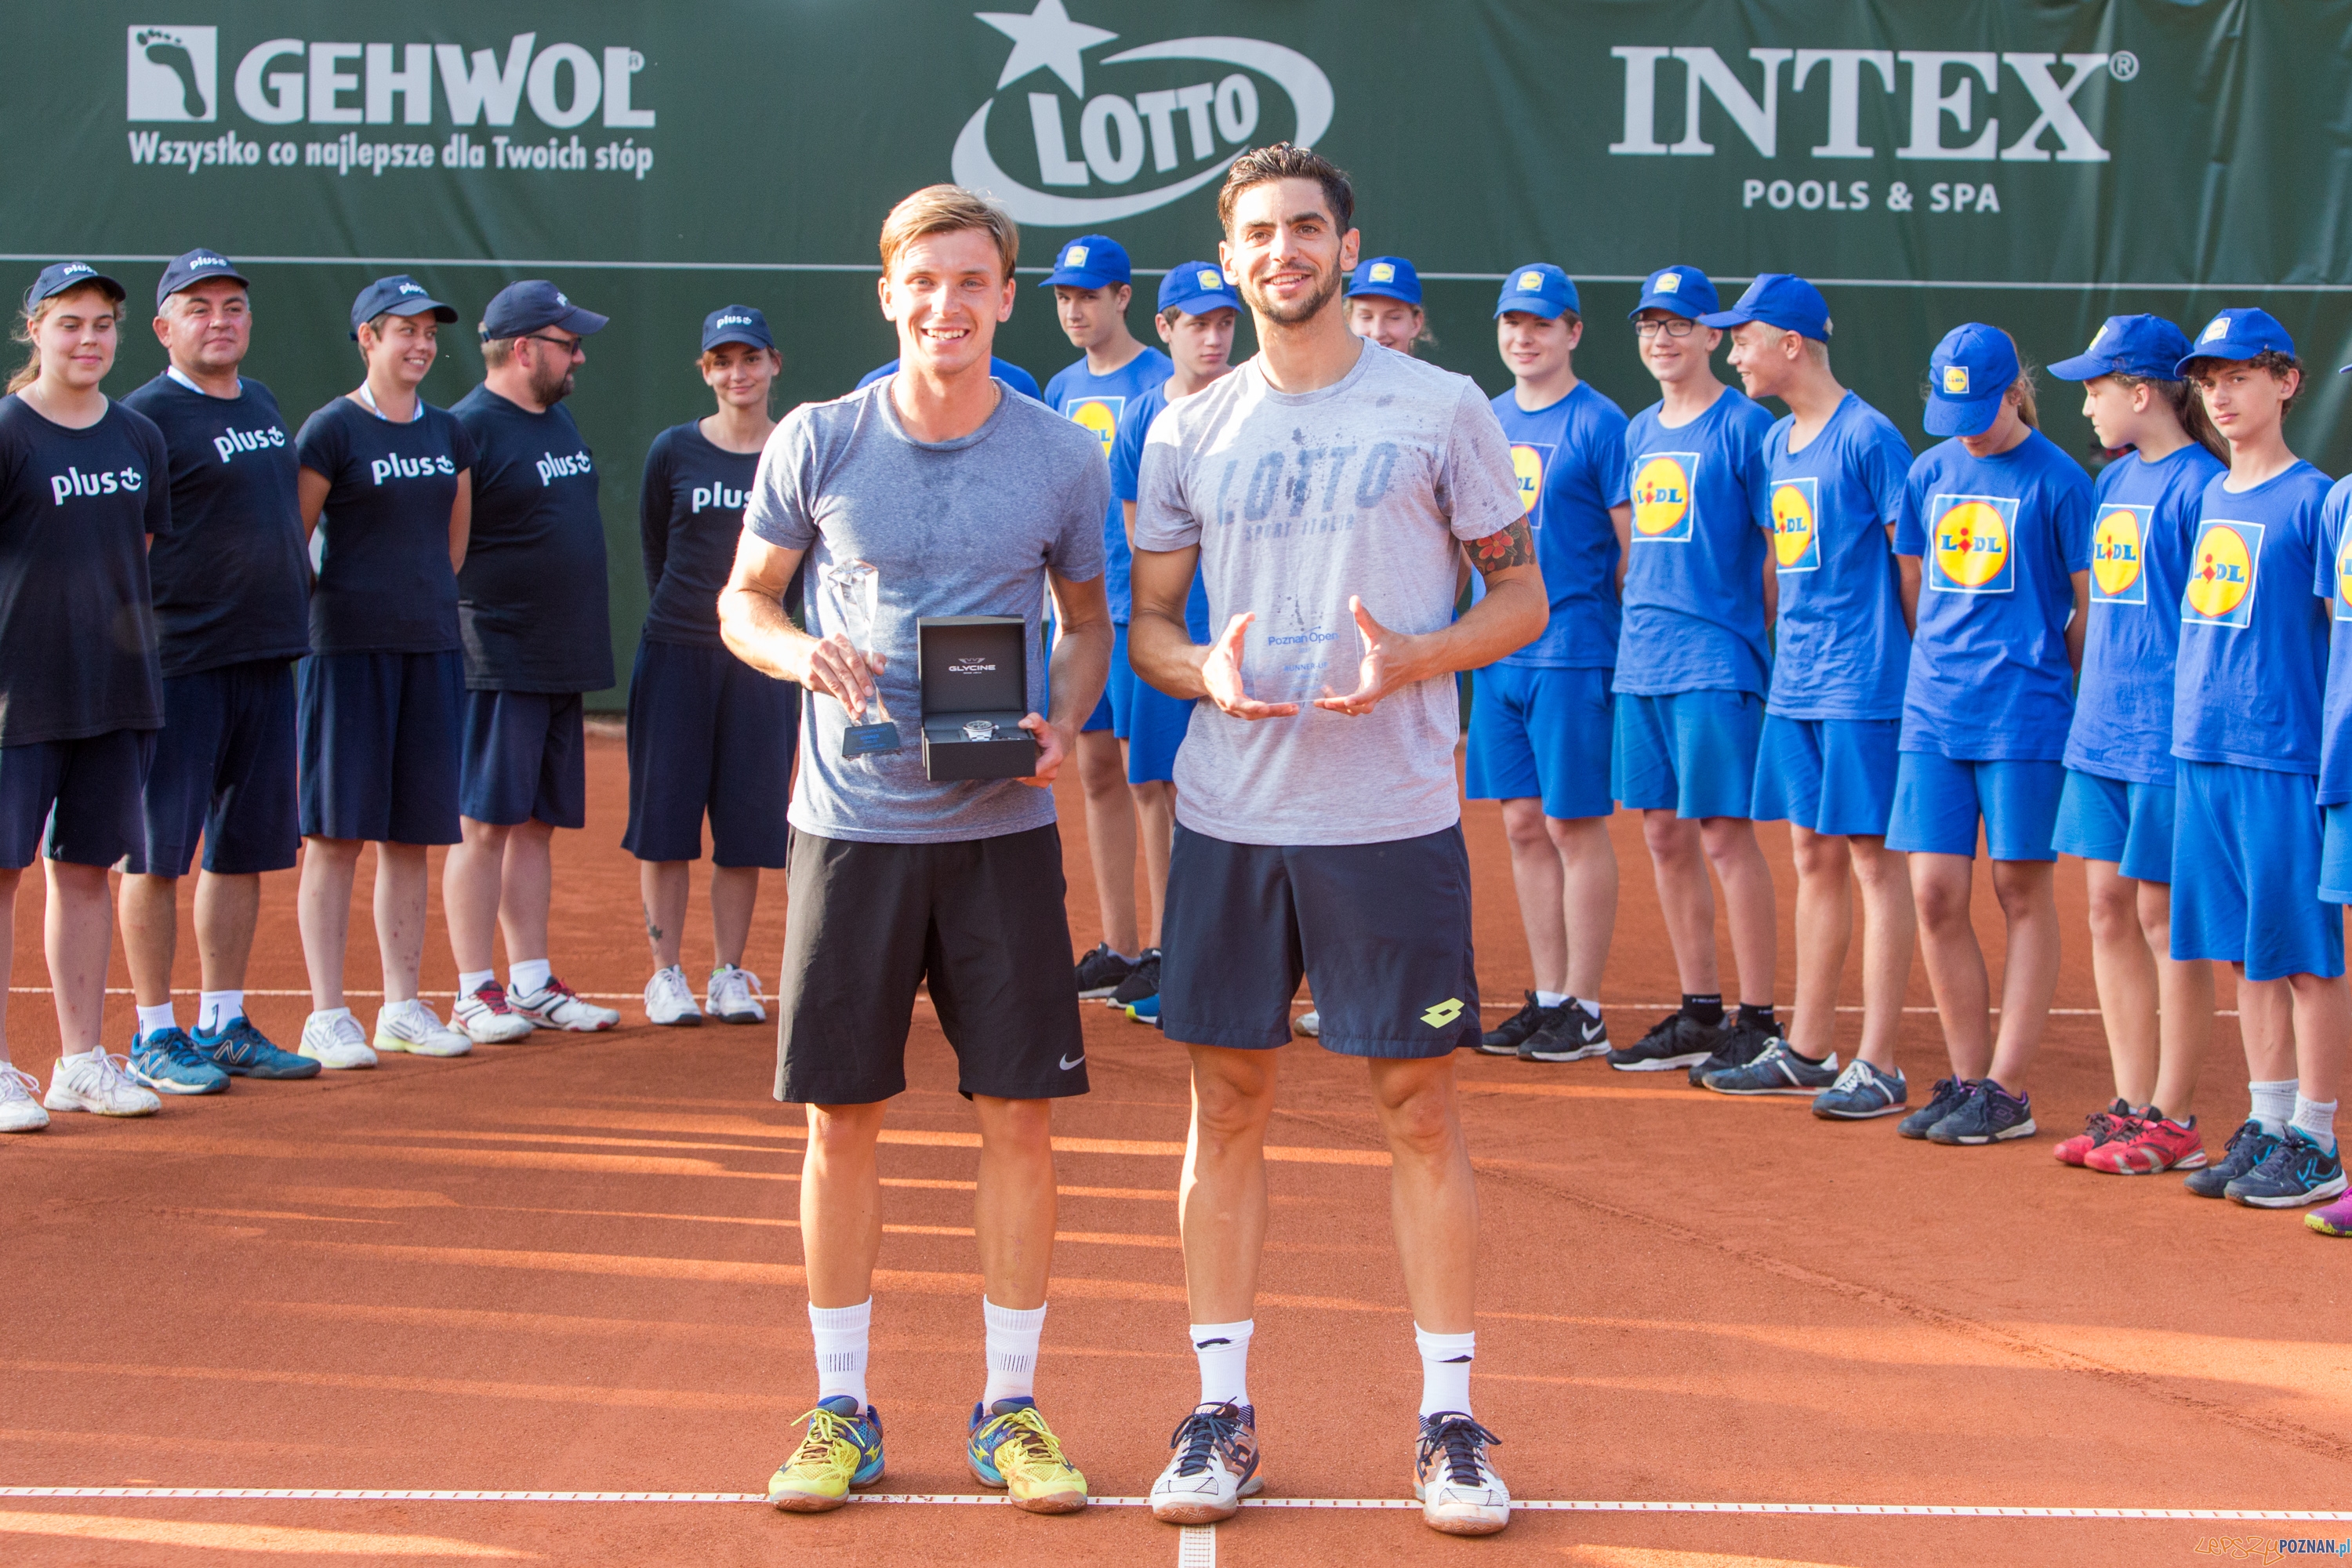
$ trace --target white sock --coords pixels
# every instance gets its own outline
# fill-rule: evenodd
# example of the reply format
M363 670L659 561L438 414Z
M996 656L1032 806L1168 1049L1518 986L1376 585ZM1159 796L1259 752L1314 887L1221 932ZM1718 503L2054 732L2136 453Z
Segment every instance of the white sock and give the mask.
M1420 1414L1424 1416L1448 1411L1470 1415L1469 1379L1475 1354L1475 1331L1458 1334L1433 1334L1415 1324L1415 1338L1423 1366L1423 1384Z
M987 1372L987 1380L982 1404L991 1407L999 1400L1019 1397L1034 1397L1036 1363L1047 1308L1042 1304L1034 1310L1014 1310L999 1307L983 1297Z
M2265 1133L2282 1137L2294 1114L2299 1080L2290 1079L2285 1080L2250 1081L2249 1086L2252 1116Z
M1538 1006L1545 1008L1558 1008L1570 999L1568 994L1546 991L1539 989L1535 992L1535 998Z
M840 1395L854 1396L861 1412L867 1406L866 1378L872 1306L871 1297L866 1302L845 1308L824 1309L811 1305L808 1310L814 1341L820 1401Z
M491 969L477 972L462 972L458 977L459 1000L469 998L484 984L495 980L495 973Z
M1202 1404L1229 1403L1245 1406L1250 1404L1246 1380L1249 1346L1254 1331L1254 1319L1227 1323L1190 1325L1190 1335L1199 1366Z
M510 994L523 995L535 994L546 989L551 975L551 961L541 958L531 960L517 960L510 963L509 982Z
M198 1028L208 1033L218 1033L228 1022L244 1016L244 993L240 990L213 992L200 992Z
M165 1003L153 1006L140 1006L136 1007L138 1034L142 1037L160 1031L177 1028L173 1005L168 998Z
M1601 1008L1597 1001L1580 998L1572 998L1578 1006L1592 1018L1598 1020L1601 1016Z
M2334 1122L2338 1102L2334 1100L2323 1102L2312 1100L2298 1093L2295 1098L2291 1124L2309 1137L2326 1152L2333 1153L2337 1146Z

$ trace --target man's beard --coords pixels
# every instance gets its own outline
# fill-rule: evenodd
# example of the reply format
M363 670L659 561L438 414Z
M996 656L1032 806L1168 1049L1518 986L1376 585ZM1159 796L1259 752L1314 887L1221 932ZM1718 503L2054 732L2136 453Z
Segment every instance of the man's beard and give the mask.
M1325 308L1338 292L1340 281L1339 275L1336 270L1325 276L1322 285L1311 295L1288 304L1279 304L1266 298L1253 280L1244 280L1242 286L1244 300L1258 315L1281 325L1297 324L1311 319Z
M531 378L530 388L533 397L544 405L551 406L567 397L573 391L574 380L573 373L568 365L558 369L543 367L535 369Z

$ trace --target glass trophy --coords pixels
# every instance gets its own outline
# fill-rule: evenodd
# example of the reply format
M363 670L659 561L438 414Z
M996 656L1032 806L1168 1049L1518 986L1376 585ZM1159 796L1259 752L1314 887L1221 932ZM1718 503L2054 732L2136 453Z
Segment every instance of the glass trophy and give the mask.
M869 563L857 559L834 566L824 574L840 611L840 629L860 654L871 657L878 601L878 570ZM889 719L877 683L873 684L869 708L877 716L875 721L867 721L868 704L862 704L850 716L853 721L845 731L841 755L849 758L898 751L902 744L896 723Z

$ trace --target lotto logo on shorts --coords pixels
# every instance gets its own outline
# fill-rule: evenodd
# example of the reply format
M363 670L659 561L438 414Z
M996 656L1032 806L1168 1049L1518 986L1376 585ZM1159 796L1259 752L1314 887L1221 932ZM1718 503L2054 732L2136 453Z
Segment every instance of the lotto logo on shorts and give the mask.
M1808 573L1820 569L1818 479L1809 475L1778 480L1773 487L1770 500L1772 539L1777 571L1782 574Z
M2112 503L2101 509L2095 525L2092 542L2092 597L2093 603L2143 606L2147 602L2147 585L2143 570L2144 552L2152 521L2152 506Z
M1694 519L1693 498L1698 455L1694 453L1651 453L1640 458L1632 488L1634 542L1687 542L1693 535Z
M1545 478L1553 447L1549 443L1522 443L1512 444L1511 453L1520 502L1528 517L1531 532L1541 526L1539 505Z
M2191 556L2189 574L2183 596L2183 621L2189 624L2242 628L2250 626L2263 525L2252 522L2210 520L2205 524Z
M1443 1028L1457 1020L1465 1010L1465 1004L1457 997L1451 997L1431 1007L1420 1015L1421 1021L1433 1028Z
M1115 440L1117 426L1125 400L1121 395L1086 398L1069 408L1068 417L1095 434L1100 442L1106 459L1109 455Z
M1962 594L2009 594L2014 589L2013 539L2018 503L2014 498L1938 494L1928 510L1935 520L1931 531L1927 585L1932 591Z

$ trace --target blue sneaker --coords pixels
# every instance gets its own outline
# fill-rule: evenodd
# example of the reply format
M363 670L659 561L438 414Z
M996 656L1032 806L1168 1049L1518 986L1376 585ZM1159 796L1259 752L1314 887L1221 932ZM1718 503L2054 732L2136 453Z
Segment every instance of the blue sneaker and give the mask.
M1925 1140L1933 1127L1956 1110L1972 1091L1972 1086L1955 1078L1935 1079L1929 1102L1922 1108L1906 1116L1897 1125L1897 1132L1905 1138Z
M159 1093L175 1095L208 1095L226 1091L229 1086L228 1075L200 1053L185 1032L176 1027L134 1036L130 1054L130 1076L137 1082Z
M1159 1027L1160 1023L1159 996L1156 993L1127 1005L1123 1009L1128 1019Z
M2226 1196L2229 1186L2263 1165L2279 1138L2264 1131L2258 1121L2249 1119L2230 1137L2221 1158L2186 1176L2183 1185L2193 1195L2216 1198Z
M1927 1139L1939 1144L1972 1146L2032 1136L2038 1131L2032 1114L2029 1095L2012 1095L1990 1077L1965 1084L1969 1094L1947 1117L1927 1131Z
M1816 1117L1833 1120L1864 1120L1901 1112L1906 1109L1907 1081L1899 1068L1890 1076L1867 1061L1857 1059L1848 1063L1833 1084L1815 1097L1811 1109Z
M2300 1128L2290 1126L2284 1136L2273 1142L2267 1155L2254 1170L2226 1184L2225 1196L2242 1205L2269 1208L2290 1208L2323 1202L2347 1191L2347 1180L2339 1152L2324 1151Z
M1831 1089L1841 1077L1834 1051L1824 1060L1811 1060L1793 1051L1784 1037L1773 1036L1759 1055L1745 1065L1706 1072L1699 1080L1701 1087L1720 1094L1741 1096L1815 1096Z
M267 1079L299 1079L315 1077L321 1069L321 1062L282 1050L268 1040L241 1015L218 1030L209 1033L200 1028L192 1037L193 1047L219 1069L231 1076L248 1076Z
M869 1405L860 1413L856 1397L838 1394L822 1401L803 1418L808 1427L803 1441L792 1458L772 1475L767 1496L770 1503L783 1511L816 1512L837 1509L848 1500L848 1492L875 1485L882 1478L885 1462L879 1414Z

